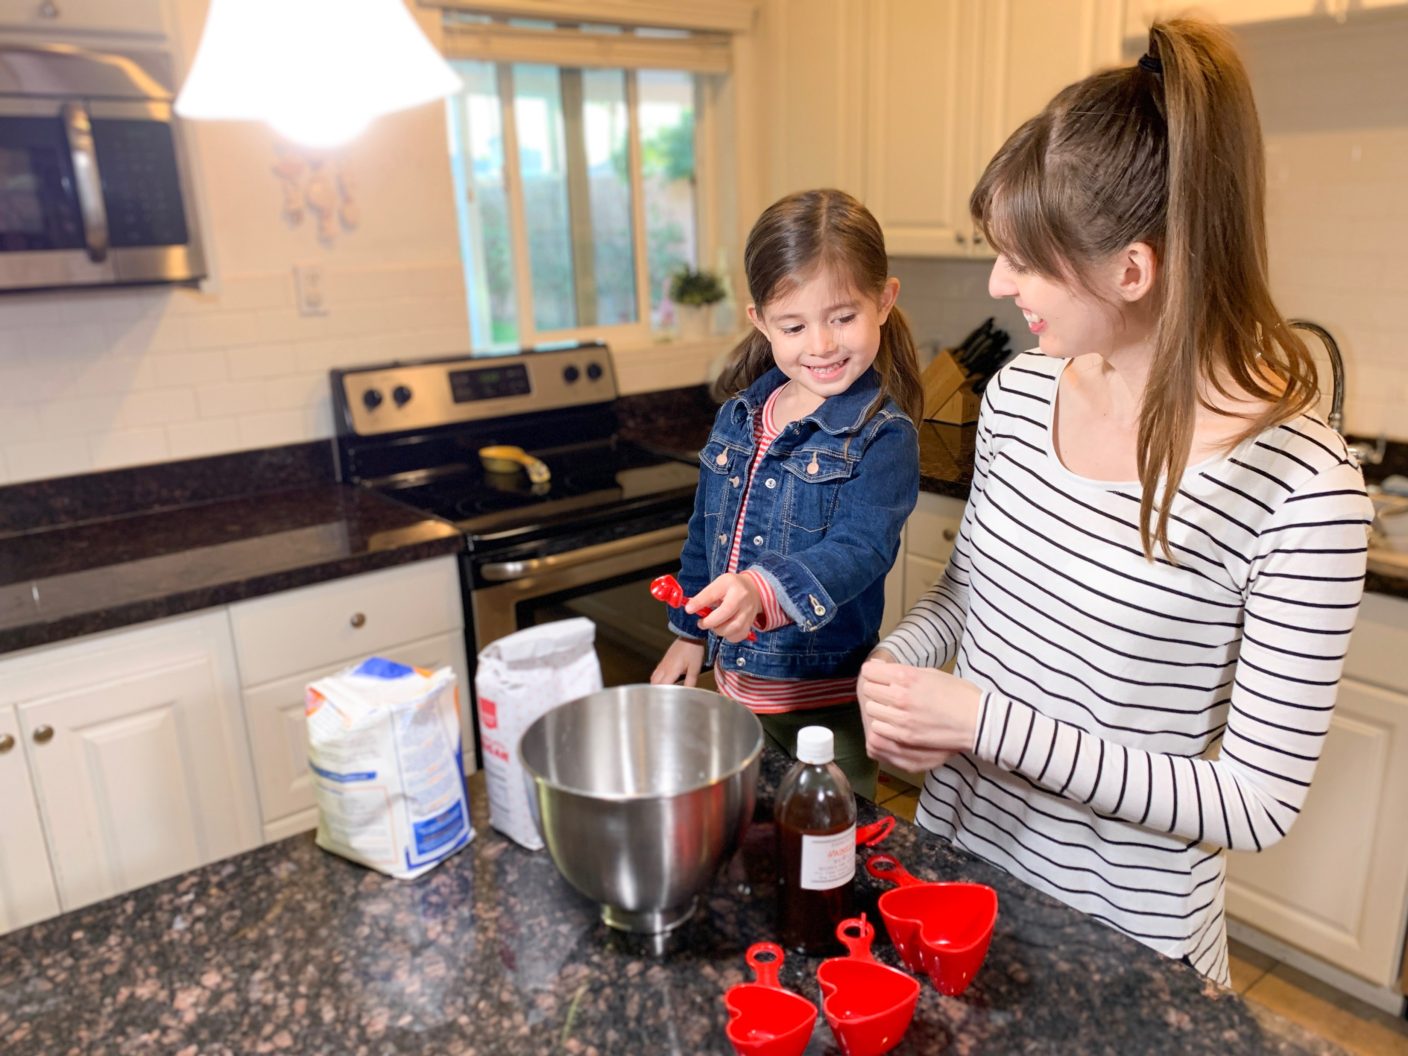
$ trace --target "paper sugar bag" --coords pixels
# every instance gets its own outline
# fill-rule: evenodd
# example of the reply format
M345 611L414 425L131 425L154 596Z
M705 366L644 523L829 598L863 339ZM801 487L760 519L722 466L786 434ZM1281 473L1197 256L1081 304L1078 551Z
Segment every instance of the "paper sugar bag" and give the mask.
M455 674L449 667L430 672L374 657L307 686L305 700L309 763L313 772L319 812L316 842L320 847L397 878L408 879L421 875L473 839L463 772Z
M575 618L527 628L491 643L479 654L476 681L480 735L490 807L491 826L530 850L544 847L531 814L523 769L518 756L518 742L530 724L551 708L603 688L600 667L594 648L594 624L586 618Z

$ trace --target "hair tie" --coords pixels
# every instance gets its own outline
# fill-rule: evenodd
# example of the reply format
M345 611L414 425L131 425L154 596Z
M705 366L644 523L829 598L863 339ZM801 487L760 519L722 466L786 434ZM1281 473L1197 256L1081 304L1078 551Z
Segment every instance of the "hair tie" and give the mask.
M1162 76L1163 70L1161 61L1158 57L1150 53L1145 53L1138 61L1138 66L1143 69L1157 76Z

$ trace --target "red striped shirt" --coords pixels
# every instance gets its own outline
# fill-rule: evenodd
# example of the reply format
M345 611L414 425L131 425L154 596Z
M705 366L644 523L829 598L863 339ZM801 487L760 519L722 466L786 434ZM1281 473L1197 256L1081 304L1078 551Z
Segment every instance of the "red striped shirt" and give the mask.
M800 679L780 679L764 678L716 666L715 679L719 691L759 713L782 713L841 704L855 699L855 678ZM749 467L746 487L732 543L727 570L736 573L749 500L757 469L779 431L774 424L774 407L783 387L779 387L771 394L758 415L754 425L755 455ZM757 587L763 606L757 622L760 631L765 632L787 625L792 621L782 608L768 579L751 567L742 571Z

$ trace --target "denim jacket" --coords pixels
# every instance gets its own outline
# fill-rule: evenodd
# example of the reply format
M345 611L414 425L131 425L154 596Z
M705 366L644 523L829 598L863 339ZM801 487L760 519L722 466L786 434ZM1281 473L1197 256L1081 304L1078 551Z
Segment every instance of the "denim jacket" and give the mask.
M754 568L768 580L791 623L773 631L757 631L757 642L730 643L709 632L705 661L755 676L777 678L843 677L855 674L877 639L884 603L884 580L897 555L901 531L917 500L919 478L917 428L891 400L867 421L864 416L879 391L880 378L872 368L843 393L826 399L816 411L784 427L760 460L749 497L737 569ZM771 393L788 379L775 367L719 410L710 437L700 453L700 479L678 577L687 595L694 595L725 571L755 449L754 418ZM670 627L677 635L704 639L696 616L671 608Z

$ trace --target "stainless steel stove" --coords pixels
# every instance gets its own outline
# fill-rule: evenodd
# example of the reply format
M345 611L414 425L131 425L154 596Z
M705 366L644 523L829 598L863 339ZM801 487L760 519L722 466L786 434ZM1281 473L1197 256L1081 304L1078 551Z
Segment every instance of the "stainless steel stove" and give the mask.
M660 604L645 589L653 576L677 569L697 480L697 467L622 438L614 408L618 392L609 349L598 343L527 351L505 356L404 361L332 371L340 478L455 523L465 533L466 553L462 562L471 656L500 636L551 619L583 614L595 619L606 684L644 681L670 639ZM518 465L510 472L489 471L480 459L480 449L495 445L517 446L546 465L551 478L536 484Z

